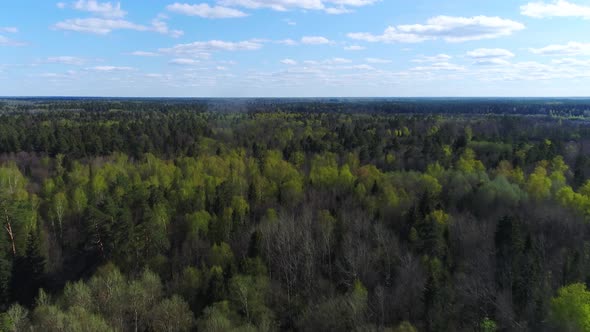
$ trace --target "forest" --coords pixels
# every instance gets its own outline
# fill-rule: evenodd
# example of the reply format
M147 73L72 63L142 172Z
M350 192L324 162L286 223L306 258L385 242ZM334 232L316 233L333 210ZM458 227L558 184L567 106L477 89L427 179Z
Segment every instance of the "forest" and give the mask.
M507 99L147 99L23 98L0 101L0 331L378 331L401 332L434 331L590 331L590 99Z

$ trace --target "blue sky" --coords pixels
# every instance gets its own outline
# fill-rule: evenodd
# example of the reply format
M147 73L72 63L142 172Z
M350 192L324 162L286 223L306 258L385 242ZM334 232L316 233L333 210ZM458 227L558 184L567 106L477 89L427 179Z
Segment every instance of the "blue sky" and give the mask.
M392 96L590 96L590 0L551 0L545 1L483 0L199 0L186 2L170 0L74 1L21 0L3 2L0 14L0 96L130 96L239 97Z

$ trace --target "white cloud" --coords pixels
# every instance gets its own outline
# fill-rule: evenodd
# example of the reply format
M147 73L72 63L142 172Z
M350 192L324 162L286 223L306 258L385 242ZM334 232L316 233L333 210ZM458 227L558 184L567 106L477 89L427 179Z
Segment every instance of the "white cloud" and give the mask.
M278 41L277 42L277 43L288 46L294 46L298 45L298 42L292 39L286 39Z
M289 18L282 20L288 25L293 26L297 25L297 23L291 19L287 19Z
M478 65L495 66L506 66L510 65L508 59L513 58L515 55L510 51L505 49L495 48L493 49L483 48L478 49L467 52L466 56L474 60L474 64Z
M14 27L0 27L0 32L11 33L18 33L18 28Z
M590 69L590 60L583 60L571 58L564 58L560 59L556 59L551 62L558 65L565 65L581 67L589 67Z
M24 46L25 44L25 43L18 41L12 39L4 36L0 35L0 46Z
M170 30L165 22L158 18L154 19L151 26L140 25L126 20L120 19L88 18L78 18L74 19L69 19L55 24L52 28L59 30L71 31L96 34L101 35L106 35L116 30L152 31L176 37L182 36L183 32L179 30Z
M327 14L336 15L348 14L353 12L353 11L345 7L341 6L342 7L329 7L324 9L324 10Z
M25 43L0 35L0 46L23 46L26 44ZM18 28L14 27L0 27L0 32L11 33L18 33Z
M521 14L527 16L537 18L564 17L578 17L586 19L590 19L590 6L584 5L580 5L563 0L557 0L550 3L542 2L544 1L536 2L531 2L521 6Z
M284 59L280 61L283 64L293 66L293 65L297 65L297 61L296 61L292 59Z
M305 36L301 38L301 42L302 44L313 45L320 45L331 44L332 42L328 39L324 37L320 36Z
M212 40L210 41L201 41L185 44L178 44L170 48L163 48L158 51L162 53L181 55L189 55L195 57L206 57L210 52L219 51L249 51L258 50L264 46L259 42L249 41L232 42L217 40Z
M51 81L66 80L77 79L79 75L78 76L79 73L77 71L69 70L63 73L52 73L54 72L41 73L39 76L43 78L49 79Z
M358 70L369 70L367 71L375 70L375 68L374 67L367 64L362 64L360 65L356 65L351 67L351 69Z
M150 30L151 30L164 35L168 35L172 37L173 38L177 38L181 37L184 33L182 30L178 30L170 29L166 21L165 22L166 17L164 15L160 15L153 20L152 21L152 26Z
M365 47L358 45L351 45L344 47L345 50L350 51L361 51L366 49Z
M168 63L175 65L187 66L194 65L200 63L200 61L198 60L187 58L175 58L177 59L173 59Z
M151 31L177 38L183 35L184 31L178 30L170 29L166 21L166 16L161 14L151 21L151 25L137 24L124 19L128 12L122 10L119 2L115 3L107 2L102 3L95 0L79 0L70 4L72 8L81 11L89 12L100 17L81 18L67 19L57 23L52 27L53 29L105 35L110 33L115 30ZM61 2L57 4L58 8L67 8L67 4Z
M427 56L421 55L416 58L412 60L412 62L419 63L440 62L448 62L448 61L453 58L449 55L445 54L440 54L432 56Z
M465 67L454 64L447 62L435 62L437 63L433 63L426 66L420 66L412 68L410 69L413 71L466 71Z
M85 68L88 70L100 72L118 72L131 71L135 70L135 68L126 66L97 66L93 67Z
M184 3L174 3L166 7L168 11L190 16L198 16L198 17L215 19L222 18L234 18L247 16L247 14L239 10L227 7L219 6L210 6L208 3L196 4L193 5Z
M484 66L510 66L511 64L509 61L504 58L481 58L483 59L479 59L475 60L474 64Z
M337 57L335 58L329 59L324 61L325 64L345 64L352 63L352 60L343 58L339 58Z
M225 6L235 6L253 9L261 9L265 8L277 11L287 11L296 9L307 10L318 10L323 11L329 14L342 14L351 12L351 7L359 7L371 5L379 1L380 0L219 0L218 3Z
M148 27L130 22L125 20L119 19L87 18L83 19L78 18L76 19L69 19L58 23L54 25L54 28L60 30L66 30L70 31L91 33L104 35L108 34L114 30L125 30L146 31L150 29Z
M364 60L368 63L377 64L387 64L392 62L392 61L388 59L374 58L367 58Z
M479 59L500 58L511 58L515 56L511 51L505 49L495 48L493 49L482 48L467 52L467 56L474 59Z
M391 43L395 42L408 43L415 43L430 40L442 39L448 42L462 42L475 40L490 39L510 35L515 32L524 29L524 25L518 22L498 17L478 16L468 18L464 17L438 16L428 20L425 24L404 25L392 26L388 27L382 35L376 35L369 33L349 33L347 37L357 40L362 40L368 42L376 42Z
M106 2L102 3L95 0L79 0L71 3L70 7L75 10L88 12L95 15L100 16L107 18L122 18L126 16L127 12L121 9L121 6L119 2L114 4L110 2ZM67 8L68 6L65 2L60 2L56 4L58 8L63 9Z
M540 55L564 55L569 56L590 55L590 43L569 42L566 44L554 44L541 48L533 48L529 49L532 53Z
M317 60L308 60L304 61L304 64L310 66L317 66L321 65L328 66L340 65L349 64L353 62L353 61L349 59L343 58L334 57L334 58L327 59L319 61Z
M78 65L83 65L86 61L85 59L77 57L69 56L57 56L55 57L50 57L45 60L46 63L56 64L73 65L80 66Z
M128 54L142 57L156 57L161 55L159 54L154 52L140 51L135 51Z

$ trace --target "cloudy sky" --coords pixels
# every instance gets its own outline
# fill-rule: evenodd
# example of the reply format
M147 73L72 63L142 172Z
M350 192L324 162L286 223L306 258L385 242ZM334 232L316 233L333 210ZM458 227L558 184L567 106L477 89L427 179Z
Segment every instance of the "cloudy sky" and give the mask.
M179 96L196 97L367 96L590 96L590 0L523 1L514 0L200 0L187 2L168 0L126 0L106 2L93 0L56 1L46 0L3 1L0 13L0 96Z

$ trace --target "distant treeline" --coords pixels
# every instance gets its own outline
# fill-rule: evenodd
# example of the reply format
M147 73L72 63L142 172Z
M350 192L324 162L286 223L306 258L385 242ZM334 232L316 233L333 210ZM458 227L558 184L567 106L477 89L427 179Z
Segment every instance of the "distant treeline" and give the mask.
M527 115L549 115L567 117L581 117L590 116L590 99L582 98L275 98L221 98L217 99L205 98L117 98L57 98L24 98L0 99L0 108L20 111L41 110L67 110L106 111L114 109L136 111L157 111L184 110L199 111L206 110L218 112L266 112L270 110L280 110L290 112L324 112L426 114L466 114Z

